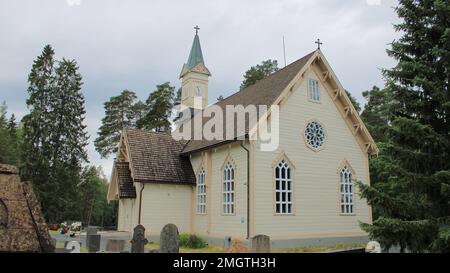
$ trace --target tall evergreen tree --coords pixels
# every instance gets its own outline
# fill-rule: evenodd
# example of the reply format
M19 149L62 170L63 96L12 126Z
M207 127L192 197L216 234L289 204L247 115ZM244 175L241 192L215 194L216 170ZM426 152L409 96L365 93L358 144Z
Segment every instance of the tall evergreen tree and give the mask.
M245 72L243 81L241 84L240 89L243 89L251 85L275 72L279 70L277 60L273 60L269 59L268 60L262 61L262 63L255 66L253 66L248 70Z
M50 136L51 128L49 98L55 87L54 52L50 45L47 45L40 56L35 60L28 78L29 85L28 90L29 97L26 102L30 113L23 117L23 134L22 157L21 175L24 180L32 181L35 190L41 203L44 213L50 205L47 201L56 193L56 186L49 180L50 174Z
M85 101L81 92L82 78L78 70L77 63L73 60L62 59L55 70L56 74L56 85L50 101L52 127L54 127L50 133L51 156L50 160L51 164L51 168L50 177L58 186L57 190L58 196L51 208L54 213L54 217L61 220L68 219L76 219L78 206L77 189L76 185L80 182L80 174L82 170L82 164L88 161L87 157L86 148L88 141L88 137L84 120L86 112L84 107Z
M376 86L373 86L371 90L364 91L363 96L367 101L361 114L361 117L365 123L369 130L372 136L376 142L385 142L387 135L388 123L390 119L389 110L389 100L387 91Z
M171 86L169 82L165 83L157 86L157 90L151 93L146 101L146 109L145 114L143 118L139 120L137 124L138 128L142 128L148 130L153 130L157 132L169 132L171 128L170 117L172 109L174 104L175 96L175 87Z
M97 152L104 158L113 153L117 152L120 135L123 128L130 127L136 127L136 123L137 119L143 117L144 113L143 112L145 107L142 102L135 102L137 98L136 94L134 92L127 90L123 90L120 95L111 97L108 102L104 102L105 116L102 120L102 124L98 132L98 137L95 139L94 144Z
M86 147L88 139L84 123L85 113L83 96L81 92L82 79L75 61L63 59L55 65L53 49L48 45L34 63L29 76L29 97L27 103L30 113L23 118L23 134L24 138L22 148L23 165L21 171L23 178L33 182L41 204L42 209L48 221L52 222L66 220L76 216L77 193L75 188L80 179L81 165L87 161Z
M19 162L18 147L20 141L19 139L19 135L17 132L17 124L13 113L9 119L7 117L7 109L6 102L3 102L0 106L0 163L7 164L18 165Z
M450 146L450 92L449 88L450 66L450 3L446 0L400 0L396 12L403 21L395 26L396 30L402 33L402 37L393 43L387 54L398 61L396 67L382 71L387 80L386 92L389 99L389 116L386 140L380 143L380 156L372 161L378 175L377 180L371 188L360 183L361 195L374 207L379 217L371 224L361 224L362 228L387 248L393 245L399 245L402 251L423 252L427 251L450 252L450 162L449 158Z

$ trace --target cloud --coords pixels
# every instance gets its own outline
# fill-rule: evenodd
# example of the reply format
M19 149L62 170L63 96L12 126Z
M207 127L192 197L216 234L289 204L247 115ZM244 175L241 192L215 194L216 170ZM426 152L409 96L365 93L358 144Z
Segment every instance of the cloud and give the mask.
M361 92L376 84L383 84L379 68L392 66L393 62L385 53L386 46L397 36L391 25L398 20L392 8L397 2L393 0L382 0L378 6L371 0L306 0L302 1L292 0L279 1L271 0L246 1L228 0L210 1L206 0L184 1L141 0L131 1L110 0L96 1L62 0L23 1L5 1L0 2L0 61L0 100L6 100L10 110L21 115L27 112L25 102L27 95L27 77L33 61L41 52L45 44L52 44L59 60L63 57L77 60L84 82L83 89L86 99L88 126L92 144L103 114L103 102L125 89L134 90L141 99L145 99L157 84L168 81L179 87L180 83L178 76L183 63L187 61L196 25L200 26L199 34L206 63L213 75L210 81L210 103L214 102L219 95L228 96L238 89L245 70L265 59L277 59L280 65L284 64L283 57L282 37L285 36L287 63L292 62L315 49L314 41L319 38L324 42L322 49L343 85L361 101ZM89 154L92 163L103 165L106 175L110 172L111 160L102 160L90 145Z

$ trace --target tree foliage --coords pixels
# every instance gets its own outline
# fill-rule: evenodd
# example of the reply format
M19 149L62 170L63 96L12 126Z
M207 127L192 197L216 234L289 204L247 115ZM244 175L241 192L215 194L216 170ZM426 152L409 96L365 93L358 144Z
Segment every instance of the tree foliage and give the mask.
M112 227L116 226L117 220L117 202L108 203L106 197L107 196L108 184L107 180L99 167L89 166L85 167L81 175L81 181L78 185L79 200L84 200L79 205L78 210L81 215L80 217L85 226L91 225L105 227Z
M138 128L160 132L170 132L171 128L170 117L171 113L176 97L175 91L175 87L171 86L169 82L167 82L160 85L157 85L157 89L149 95L146 101L145 113L142 119L138 120L137 124Z
M30 112L23 119L23 135L21 175L23 179L29 180L33 183L47 221L56 222L70 219L74 219L78 216L77 211L77 190L76 186L80 180L80 175L83 163L87 162L87 154L85 148L88 143L88 137L84 123L85 113L84 98L81 92L82 78L78 71L77 63L73 60L54 61L54 52L50 45L46 45L40 56L35 60L28 78L29 83L27 105Z
M275 72L279 70L277 60L274 60L268 59L255 66L253 66L248 70L245 72L243 81L241 84L240 89L243 89L251 85Z
M379 142L380 156L371 161L373 186L369 187L359 183L361 194L375 208L377 219L371 224L361 224L362 228L387 248L393 245L399 245L402 251L408 250L414 252L450 252L450 162L449 158L450 146L450 92L449 88L450 66L450 3L445 0L400 0L396 10L402 22L396 25L395 29L403 34L399 40L393 42L387 54L399 62L395 67L382 71L387 81L385 90L374 89L364 94L370 98L367 106L362 116L371 128Z
M3 102L0 106L0 163L6 164L17 165L19 164L19 156L20 134L18 126L14 114L11 114L10 118L7 117L7 109L6 102Z
M132 127L132 128L136 127L137 120L142 118L143 114L144 106L142 102L136 102L137 98L136 94L132 91L127 90L123 90L120 95L111 97L110 100L104 103L105 115L102 120L102 124L98 132L98 137L95 139L94 144L97 152L104 158L113 153L117 152L120 135L123 128Z

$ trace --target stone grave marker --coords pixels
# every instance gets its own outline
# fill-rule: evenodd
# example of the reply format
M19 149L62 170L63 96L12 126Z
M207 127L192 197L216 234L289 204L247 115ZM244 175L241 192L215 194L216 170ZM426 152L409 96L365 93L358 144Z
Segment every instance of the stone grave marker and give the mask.
M98 227L94 226L89 226L87 227L86 236L86 246L90 245L89 244L89 236L92 235L97 235L98 229Z
M88 235L89 239L87 240L89 243L87 246L89 254L90 253L95 253L99 251L100 249L100 247L101 235L97 234L95 235Z
M124 250L125 242L124 240L109 239L107 242L106 247L106 251L109 252L121 252Z
M254 253L270 253L270 237L266 235L257 235L253 237L251 241L251 252Z
M148 241L145 237L145 230L144 226L140 225L138 225L134 228L133 237L131 241L131 253L144 253L145 251L145 246L148 242Z
M168 224L163 227L163 228L160 235L160 252L163 253L178 253L179 251L179 235L178 228L173 224Z

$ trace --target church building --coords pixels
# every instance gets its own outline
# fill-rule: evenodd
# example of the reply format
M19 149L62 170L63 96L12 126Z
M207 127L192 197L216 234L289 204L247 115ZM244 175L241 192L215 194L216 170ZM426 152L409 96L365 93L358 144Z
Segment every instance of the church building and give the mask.
M181 233L196 234L206 239L210 244L223 245L225 237L245 241L259 234L269 235L274 247L295 247L303 245L313 245L358 242L366 242L367 234L360 229L358 221L372 223L372 211L366 200L361 199L355 181L370 184L369 167L369 157L378 154L378 149L334 72L319 48L256 83L208 106L208 82L211 74L204 61L198 33L196 33L187 63L183 65L181 73L181 103L189 108L202 112L215 105L224 109L227 105L254 105L279 106L279 147L272 151L263 151L261 140L250 138L249 132L239 138L223 140L177 140L170 133L154 132L125 128L122 133L108 191L108 200L118 200L118 230L131 232L136 225L141 224L145 227L148 236L158 236L163 226L169 223L175 224Z

